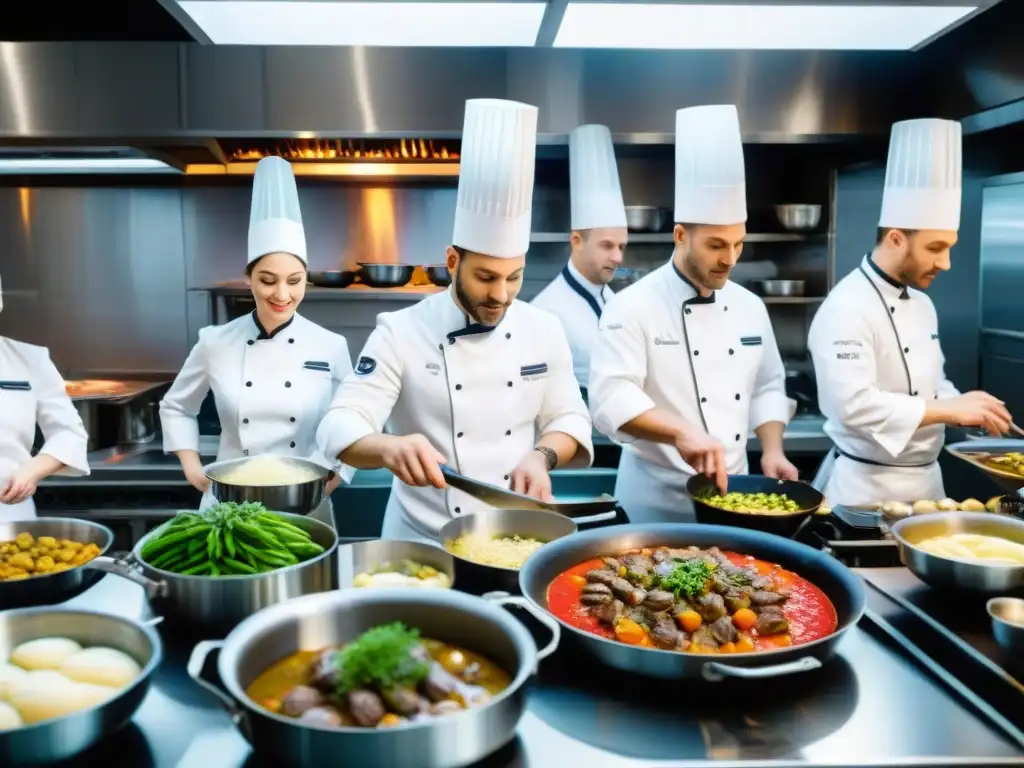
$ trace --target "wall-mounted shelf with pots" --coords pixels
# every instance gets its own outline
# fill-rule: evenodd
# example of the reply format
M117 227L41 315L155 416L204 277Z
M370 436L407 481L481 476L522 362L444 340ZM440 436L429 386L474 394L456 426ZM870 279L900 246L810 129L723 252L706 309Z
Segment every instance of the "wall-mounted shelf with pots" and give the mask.
M745 238L746 243L768 243L803 242L818 239L824 240L828 237L827 233L812 234L796 233L748 233ZM631 232L629 236L629 244L662 243L673 243L673 233L647 233ZM555 243L568 242L571 234L567 232L537 232L531 234L531 243Z

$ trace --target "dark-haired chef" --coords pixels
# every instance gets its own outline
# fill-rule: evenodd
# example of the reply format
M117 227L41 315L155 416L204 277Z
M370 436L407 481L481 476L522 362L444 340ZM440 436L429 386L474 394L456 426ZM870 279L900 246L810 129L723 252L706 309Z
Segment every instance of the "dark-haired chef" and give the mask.
M827 473L820 472L817 481L831 504L869 504L884 500L942 499L945 495L938 457L944 442L945 425L976 426L1001 435L1008 431L1011 418L1002 402L981 390L961 394L945 375L936 309L925 291L938 274L951 268L950 251L957 241L961 206L961 126L957 121L920 119L893 124L876 245L859 266L836 285L813 319L809 337L825 431L835 445Z
M676 175L674 249L670 262L617 294L604 311L591 359L589 402L595 425L602 433L624 444L614 493L633 522L668 522L692 520L692 503L684 487L694 473L705 473L724 489L728 475L748 472L747 437L752 428L762 444L761 471L772 477L796 479L797 471L784 455L782 437L791 412L785 392L785 372L766 307L759 297L728 279L742 252L746 228L745 172L738 114L731 104L680 109L676 118Z
M213 391L221 427L218 461L269 454L308 458L337 473L327 486L330 492L341 477L350 478L352 470L340 467L316 451L315 432L339 385L352 368L346 339L302 317L296 312L305 295L307 280L307 249L296 184L289 162L272 156L259 161L254 178L248 237L248 262L245 272L257 309L226 324L201 329L198 340L159 407L166 453L176 453L188 482L204 493L202 509L215 504L200 458L197 414L208 392ZM311 516L333 526L333 514L329 495Z
M571 353L559 320L551 314L516 300L522 283L531 226L537 116L536 107L509 101L484 99L467 101L453 239L446 260L453 277L452 287L399 312L381 314L352 374L343 383L317 433L322 452L356 468L388 468L395 476L384 520L383 537L437 541L439 529L454 517L486 508L481 502L446 486L439 465L447 463L466 476L544 499L551 498L550 471L559 466L588 465L592 459L591 423L572 370Z
M81 419L66 391L65 382L51 360L48 349L0 336L0 522L36 518L36 510L33 498L39 482L54 474L84 476L90 473L87 457L88 436ZM31 455L38 425L45 442L36 455ZM0 286L0 312L3 307L2 286Z
M598 323L606 303L614 293L608 285L621 263L628 238L625 213L611 134L604 125L583 125L571 132L569 139L571 214L570 259L559 275L535 297L532 304L556 315L563 324L573 357L574 372L581 389L587 390L591 349L598 332Z

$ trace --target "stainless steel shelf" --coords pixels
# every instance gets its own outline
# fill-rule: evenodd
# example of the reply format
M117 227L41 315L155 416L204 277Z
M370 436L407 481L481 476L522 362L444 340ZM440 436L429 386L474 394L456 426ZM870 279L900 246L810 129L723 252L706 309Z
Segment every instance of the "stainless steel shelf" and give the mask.
M810 241L819 239L824 240L828 237L828 233L748 233L745 238L746 243L768 243L801 242ZM673 232L663 233L629 233L629 240L631 244L658 243L673 243ZM569 241L570 233L566 232L536 232L531 234L531 243L560 243Z
M778 304L801 305L816 304L824 301L826 297L802 297L804 296L790 297L765 296L761 298L765 304Z

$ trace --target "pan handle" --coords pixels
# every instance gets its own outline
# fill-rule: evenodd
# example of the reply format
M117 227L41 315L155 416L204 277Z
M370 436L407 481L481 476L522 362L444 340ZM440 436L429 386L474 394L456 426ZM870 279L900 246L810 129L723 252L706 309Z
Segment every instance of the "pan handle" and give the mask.
M561 636L560 626L554 618L538 609L525 598L521 596L514 596L502 591L495 591L484 594L483 598L494 605L503 606L516 606L527 611L550 631L553 639L545 646L538 649L537 656L538 664L557 650Z
M718 682L727 678L760 679L792 674L820 669L822 665L819 660L811 656L806 656L795 661L760 667L738 667L718 662L709 662L702 667L702 675L705 680L712 682Z
M84 568L89 568L116 575L138 584L144 588L149 599L166 597L168 593L168 586L166 582L152 580L137 571L129 561L106 556L99 556L85 564Z
M593 523L610 522L616 520L618 513L616 509L611 511L582 517L569 517L578 525L584 525Z
M228 714L233 722L251 742L249 726L246 716L234 700L218 686L205 680L202 675L209 654L215 650L220 651L224 645L224 641L218 640L207 640L198 642L192 651L187 664L187 673L191 679L216 697Z

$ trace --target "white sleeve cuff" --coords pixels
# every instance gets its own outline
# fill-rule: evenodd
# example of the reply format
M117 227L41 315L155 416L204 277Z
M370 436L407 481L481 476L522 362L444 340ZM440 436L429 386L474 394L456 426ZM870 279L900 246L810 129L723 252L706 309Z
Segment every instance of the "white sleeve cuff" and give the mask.
M199 451L200 441L199 425L196 419L184 415L170 414L165 411L161 415L161 424L163 432L163 449L165 453L172 453L182 450L188 450Z
M635 443L636 438L621 431L621 427L646 412L656 408L655 402L641 389L632 385L626 385L618 391L601 398L600 404L591 397L591 408L594 424L601 433L621 444Z
M579 414L568 414L557 418L547 424L543 434L554 432L560 432L568 435L576 440L580 444L577 452L571 461L562 468L585 468L591 465L594 457L592 424L586 416Z
M780 422L787 425L790 420L790 403L784 391L770 391L757 396L752 401L750 411L750 426L755 429L769 422Z
M88 443L86 437L72 432L62 432L51 436L46 440L39 452L50 456L66 466L57 473L64 476L79 477L89 475L90 471L87 456Z
M921 398L908 395L895 397L894 407L888 419L880 426L871 431L873 437L881 447L887 451L894 458L903 453L913 436L919 428L926 411L925 401Z
M317 429L316 443L319 449L329 462L336 463L340 454L362 438L376 433L375 429L361 416L346 408L337 408L329 410Z

